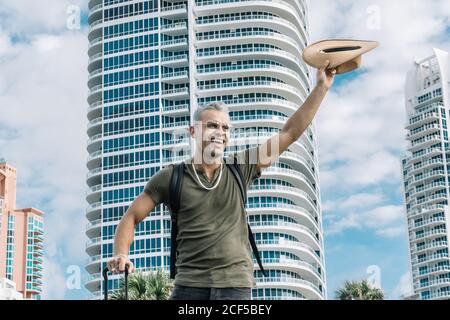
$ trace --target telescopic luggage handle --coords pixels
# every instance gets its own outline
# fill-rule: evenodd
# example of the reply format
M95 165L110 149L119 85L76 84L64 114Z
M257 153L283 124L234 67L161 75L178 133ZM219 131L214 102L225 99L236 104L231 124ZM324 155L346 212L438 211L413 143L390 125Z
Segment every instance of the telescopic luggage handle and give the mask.
M109 270L107 266L106 268L103 269L104 288L104 300L108 300L108 274ZM128 300L128 278L129 270L128 272L129 267L127 263L125 266L125 273L124 271L125 277L125 300Z

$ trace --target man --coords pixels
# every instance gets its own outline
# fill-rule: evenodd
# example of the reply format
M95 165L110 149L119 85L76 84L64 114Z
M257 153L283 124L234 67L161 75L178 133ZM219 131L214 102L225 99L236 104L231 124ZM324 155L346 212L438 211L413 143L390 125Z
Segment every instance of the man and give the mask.
M246 300L251 299L251 290L254 286L252 253L249 243L245 210L238 185L233 175L223 163L224 150L228 143L231 123L226 107L220 103L214 103L197 110L194 116L194 125L188 129L196 144L194 157L185 161L185 165L180 206L178 213L178 253L176 267L175 287L172 293L171 299L223 299ZM328 61L317 72L317 84L302 106L288 120L281 130L263 144L255 148L238 152L231 156L236 156L242 172L248 186L261 175L261 169L268 167L293 143L298 140L311 122L334 79L336 69L327 69ZM167 166L153 176L145 187L144 191L134 200L117 227L114 246L114 256L108 263L109 270L116 273L124 271L125 265L129 265L129 271L133 272L133 265L128 257L129 248L134 238L134 228L140 222L160 203L168 204L168 196L170 179L174 166Z

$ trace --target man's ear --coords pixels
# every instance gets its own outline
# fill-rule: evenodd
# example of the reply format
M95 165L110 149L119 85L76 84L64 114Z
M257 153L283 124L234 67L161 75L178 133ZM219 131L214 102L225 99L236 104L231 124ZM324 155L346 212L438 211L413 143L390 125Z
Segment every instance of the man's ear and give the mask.
M195 138L195 130L193 126L190 126L188 130L190 131L188 132L192 135L191 136Z

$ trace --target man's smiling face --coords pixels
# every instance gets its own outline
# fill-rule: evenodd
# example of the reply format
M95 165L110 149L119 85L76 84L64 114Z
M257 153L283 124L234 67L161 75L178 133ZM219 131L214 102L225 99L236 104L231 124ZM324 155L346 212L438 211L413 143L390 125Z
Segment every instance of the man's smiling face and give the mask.
M196 122L194 125L194 132L197 145L201 145L202 154L204 158L213 158L222 157L225 149L229 141L231 125L228 113L216 110L206 110L201 113L201 122Z

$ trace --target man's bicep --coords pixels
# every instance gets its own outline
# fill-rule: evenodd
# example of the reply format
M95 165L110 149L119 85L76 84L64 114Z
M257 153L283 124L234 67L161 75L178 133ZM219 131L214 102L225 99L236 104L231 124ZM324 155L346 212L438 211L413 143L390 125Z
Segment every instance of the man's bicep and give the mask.
M288 148L293 142L293 138L288 134L284 132L279 132L270 138L264 143L259 147L257 166L260 169L268 167L275 162L284 151L288 149Z
M135 219L135 223L138 223L146 218L150 213L156 206L157 204L146 192L142 192L132 203L129 209L129 210L133 215Z

